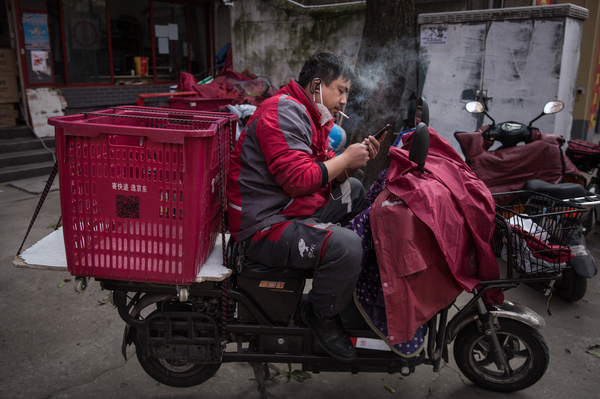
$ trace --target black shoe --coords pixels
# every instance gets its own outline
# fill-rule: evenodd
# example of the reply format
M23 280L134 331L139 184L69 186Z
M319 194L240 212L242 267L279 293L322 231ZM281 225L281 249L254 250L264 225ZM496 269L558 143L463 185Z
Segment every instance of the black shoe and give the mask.
M331 356L343 362L351 362L356 356L356 350L352 343L341 322L341 317L337 315L330 317L319 316L315 314L310 303L301 310L301 316L304 321L313 331L321 347Z

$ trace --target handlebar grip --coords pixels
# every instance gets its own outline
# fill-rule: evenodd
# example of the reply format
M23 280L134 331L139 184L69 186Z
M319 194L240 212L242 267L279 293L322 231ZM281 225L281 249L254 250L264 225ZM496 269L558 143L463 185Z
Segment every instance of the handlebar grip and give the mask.
M500 137L500 134L495 126L488 126L488 128L484 131L482 133L483 138L490 141L494 141Z

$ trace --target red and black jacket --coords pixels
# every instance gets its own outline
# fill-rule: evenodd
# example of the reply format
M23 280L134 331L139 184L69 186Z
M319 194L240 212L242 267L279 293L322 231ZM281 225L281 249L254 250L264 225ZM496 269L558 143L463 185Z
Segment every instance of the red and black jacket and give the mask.
M315 104L301 87L293 80L272 97L265 101L258 107L240 136L231 158L227 184L229 230L237 242L251 237L258 231L293 218L308 217L326 205L330 197L331 187L326 169L323 162L335 156L334 152L328 150L328 136L334 122L333 118L322 127L319 121L321 116Z

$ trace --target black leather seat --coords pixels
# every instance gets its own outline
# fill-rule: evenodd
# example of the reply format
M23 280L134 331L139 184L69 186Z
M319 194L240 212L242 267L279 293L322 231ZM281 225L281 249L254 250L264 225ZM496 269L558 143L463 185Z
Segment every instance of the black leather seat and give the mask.
M306 270L281 267L272 267L246 258L244 259L241 272L237 273L236 258L234 254L237 254L239 250L238 244L232 239L230 239L227 245L227 265L232 271L243 277L250 279L263 279L267 280L276 279L312 279L312 270Z
M588 195L587 190L581 185L574 183L567 183L553 184L540 180L530 180L523 185L523 190L535 191L555 198L562 199L581 197Z
M296 269L281 267L272 267L247 259L246 259L243 264L241 273L238 275L251 279L312 279L312 270Z

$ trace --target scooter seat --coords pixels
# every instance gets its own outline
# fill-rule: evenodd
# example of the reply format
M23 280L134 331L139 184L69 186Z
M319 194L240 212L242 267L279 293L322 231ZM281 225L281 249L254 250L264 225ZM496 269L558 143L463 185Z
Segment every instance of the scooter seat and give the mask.
M581 185L574 183L565 183L553 184L540 180L530 180L523 185L523 190L533 191L560 199L565 199L581 197L588 195L586 189Z
M269 266L247 259L246 259L243 264L241 273L238 275L251 279L263 279L267 280L278 279L312 279L312 270L299 269L295 269L283 267L275 267Z

